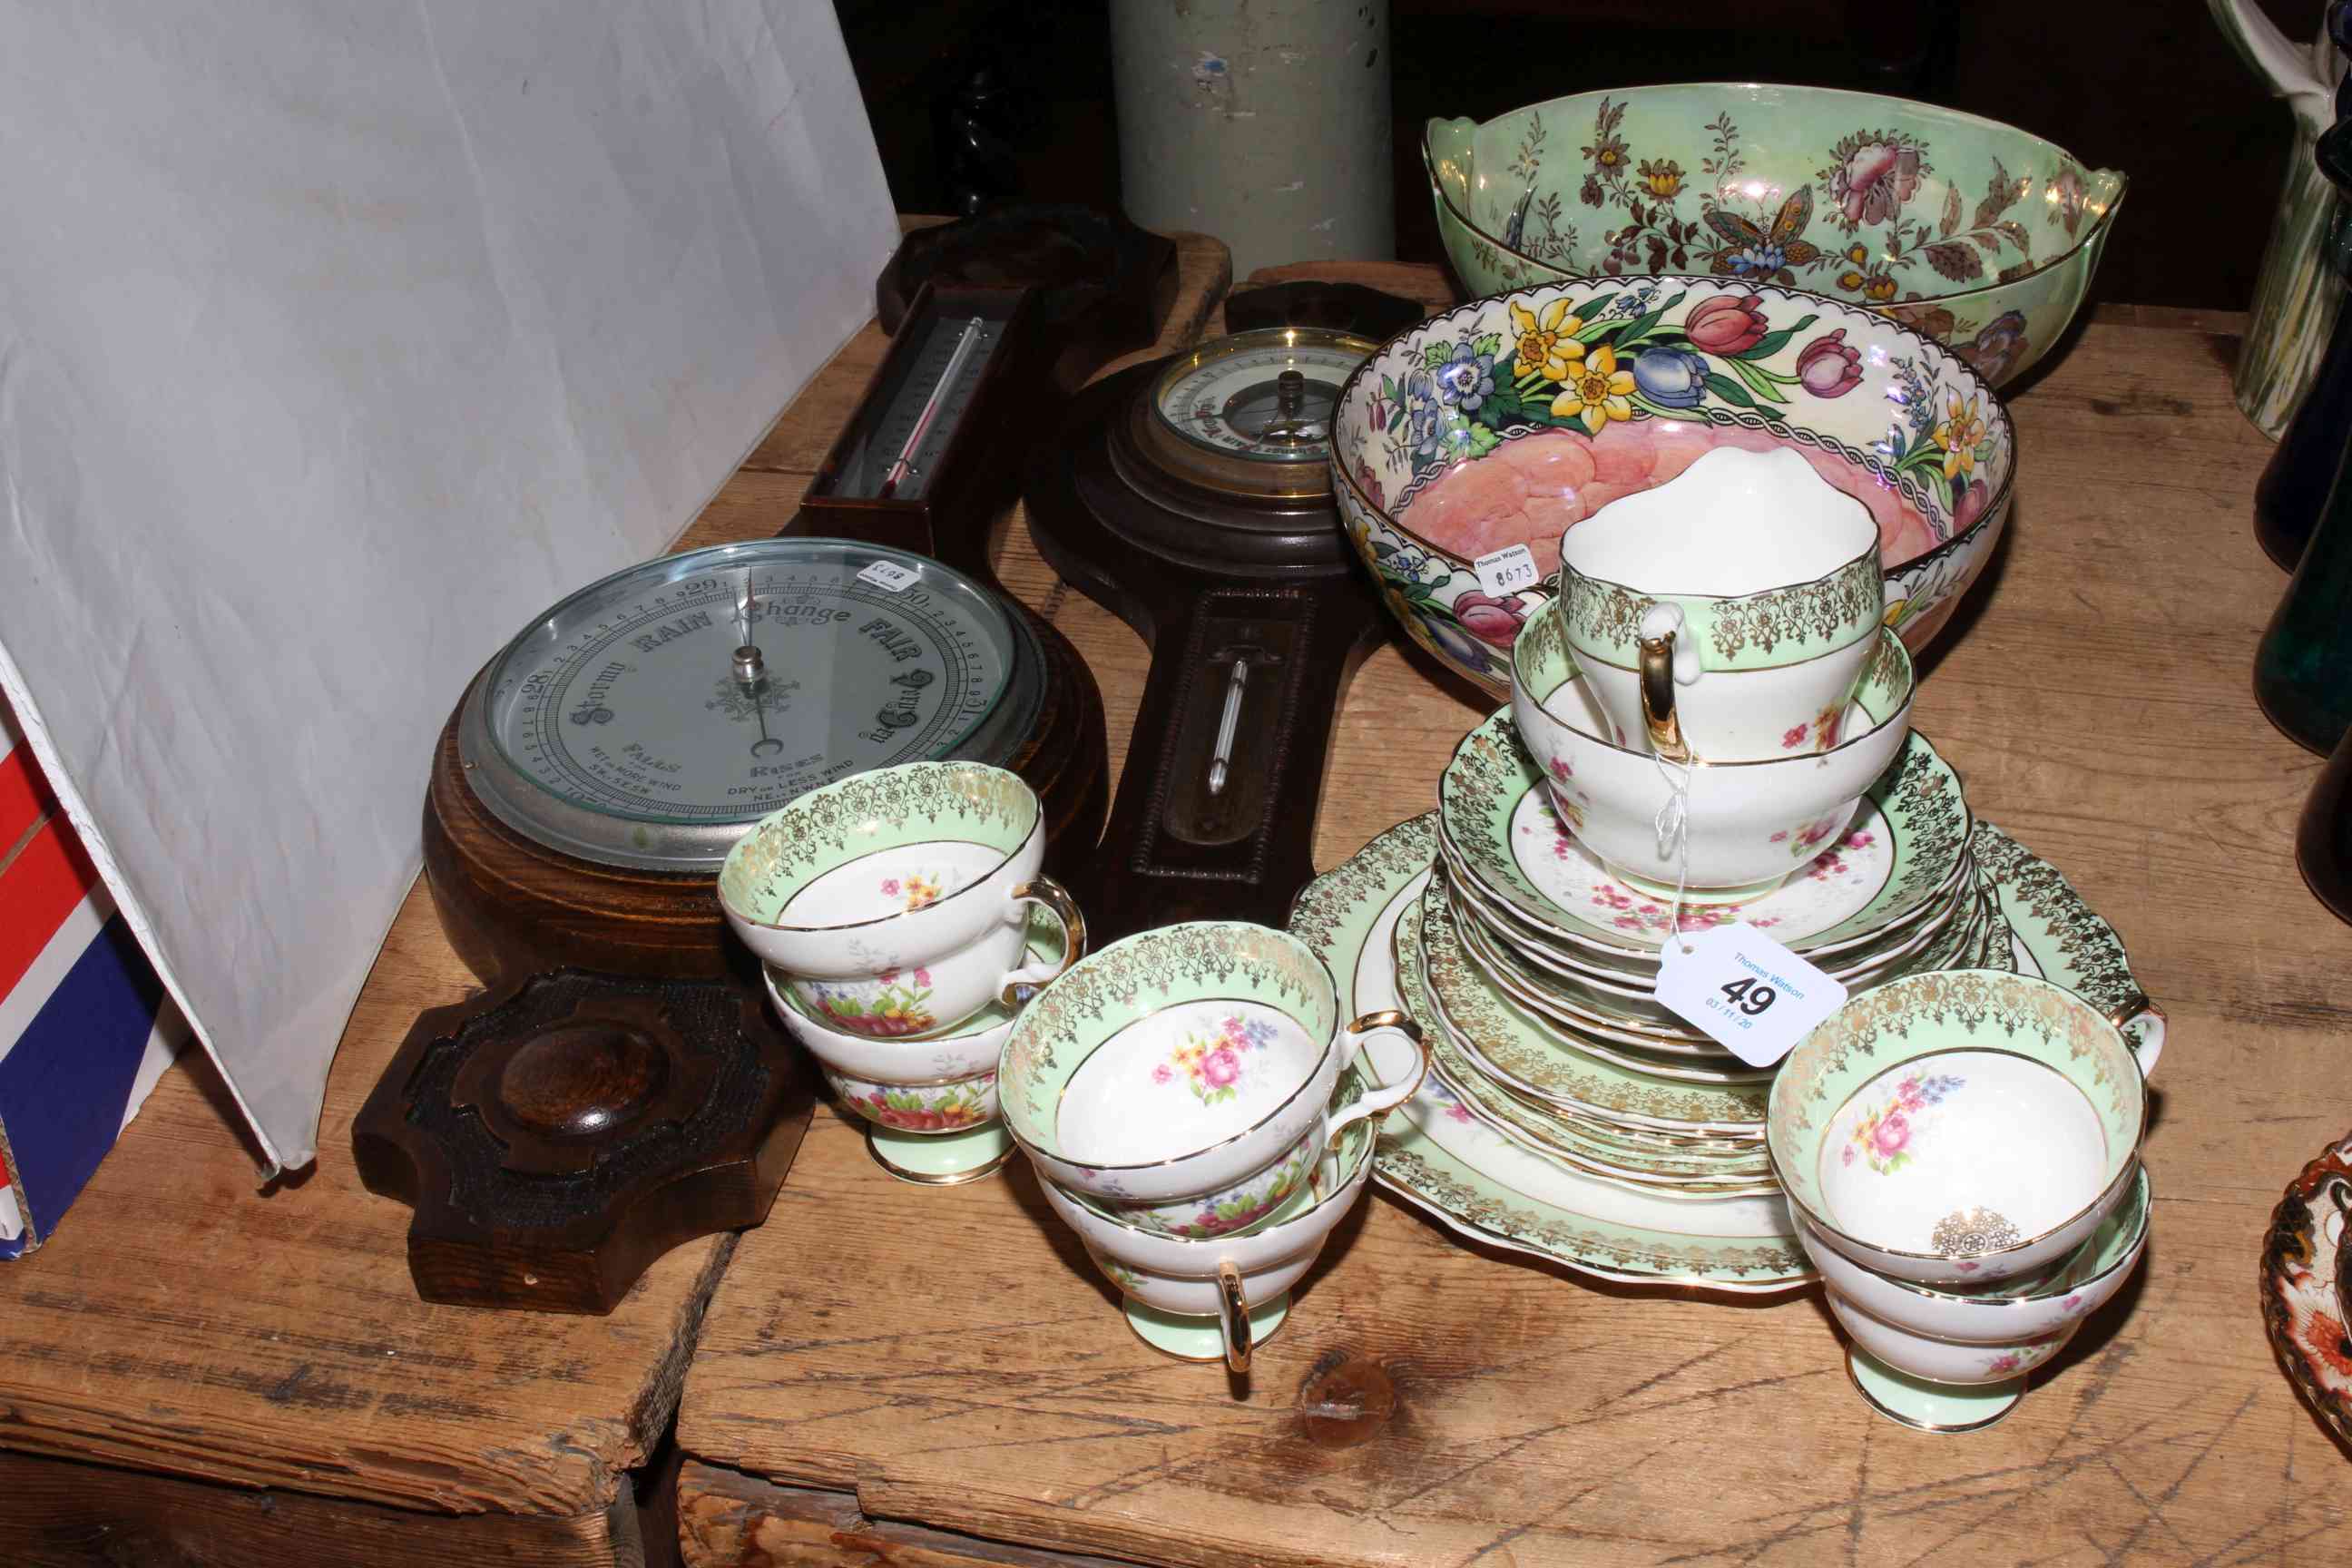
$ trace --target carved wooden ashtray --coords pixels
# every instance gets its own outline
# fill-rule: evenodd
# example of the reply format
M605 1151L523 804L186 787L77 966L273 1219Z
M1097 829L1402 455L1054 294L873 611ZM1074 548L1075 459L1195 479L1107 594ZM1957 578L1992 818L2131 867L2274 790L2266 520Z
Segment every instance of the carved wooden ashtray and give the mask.
M812 1097L795 1052L752 993L725 982L643 980L566 970L522 977L471 1001L422 1014L353 1124L353 1154L364 1185L415 1209L408 1240L411 1272L422 1299L445 1303L600 1314L610 1311L657 1256L696 1237L761 1222L805 1131Z

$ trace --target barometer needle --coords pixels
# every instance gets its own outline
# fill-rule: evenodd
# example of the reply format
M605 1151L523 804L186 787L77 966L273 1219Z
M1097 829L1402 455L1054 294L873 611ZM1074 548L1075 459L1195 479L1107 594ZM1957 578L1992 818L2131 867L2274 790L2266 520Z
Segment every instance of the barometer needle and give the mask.
M782 743L769 737L765 725L765 703L760 689L764 673L763 658L756 643L753 629L756 619L756 597L751 568L746 568L739 616L743 641L733 653L734 676L749 697L761 736L751 748L754 755L765 755L781 749Z

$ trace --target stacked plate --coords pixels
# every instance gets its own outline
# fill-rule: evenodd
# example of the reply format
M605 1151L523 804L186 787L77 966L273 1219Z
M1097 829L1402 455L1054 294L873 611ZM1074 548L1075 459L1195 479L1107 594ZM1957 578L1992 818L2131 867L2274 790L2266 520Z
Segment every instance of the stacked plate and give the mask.
M1430 1032L1435 1069L1457 1105L1497 1132L1574 1173L1654 1197L1705 1202L1776 1194L1762 1145L1769 1068L1750 1067L1654 998L1672 900L1615 874L1565 828L1506 708L1464 740L1442 778L1433 874L1391 937L1402 1001ZM1686 893L1680 920L1685 931L1740 920L1758 927L1855 991L1922 970L2006 964L2010 935L1976 880L1969 844L1971 823L1958 778L1916 731L1843 832L1811 850L1771 890L1738 897Z
M1552 829L1519 838L1492 827L1542 810L1531 767L1521 762L1515 788L1482 779L1488 826L1482 837L1466 827L1469 793L1457 759L1445 782L1446 808L1400 824L1301 891L1288 925L1326 960L1354 1010L1404 1006L1423 1024L1437 1069L1381 1131L1375 1181L1474 1242L1539 1258L1584 1275L1635 1284L1748 1293L1788 1290L1815 1278L1761 1152L1768 1081L1677 1077L1672 1070L1738 1073L1739 1064L1705 1042L1632 1027L1612 1004L1636 1000L1600 987L1527 987L1553 1008L1521 1000L1471 952L1465 932L1536 974L1551 974L1528 957L1532 940L1575 960L1586 980L1654 973L1665 903L1570 866ZM1988 824L1970 824L1956 779L1916 736L1837 844L1785 885L1735 911L1719 903L1685 910L1685 926L1747 917L1832 969L1864 975L1875 957L1887 977L1936 963L1949 942L1976 943L1948 961L2045 976L2106 1011L2139 996L2120 942L2053 868ZM1507 736L1507 715L1486 730Z

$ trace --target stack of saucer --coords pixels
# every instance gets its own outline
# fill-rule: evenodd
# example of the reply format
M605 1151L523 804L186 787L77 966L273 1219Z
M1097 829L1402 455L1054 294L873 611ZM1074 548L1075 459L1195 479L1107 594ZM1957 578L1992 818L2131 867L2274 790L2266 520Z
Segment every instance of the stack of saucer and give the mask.
M1651 755L1612 740L1548 605L1525 627L1515 653L1515 700L1465 737L1441 779L1433 873L1391 934L1398 991L1428 1034L1434 1075L1462 1110L1502 1136L1573 1173L1655 1196L1710 1203L1779 1194L1763 1143L1771 1068L1750 1066L1655 998L1662 948L1675 922L1676 889L1604 857L1621 846L1600 824L1652 817L1673 781ZM1914 677L1896 638L1885 635L1843 723L1844 743L1782 757L1696 770L1689 797L1701 848L1718 865L1781 864L1785 872L1730 889L1686 888L1680 896L1679 929L1686 932L1738 921L1760 931L1858 994L1911 974L2014 966L2011 930L1976 876L1969 847L1973 825L1958 777L1907 721ZM1652 854L1646 822L1634 849Z

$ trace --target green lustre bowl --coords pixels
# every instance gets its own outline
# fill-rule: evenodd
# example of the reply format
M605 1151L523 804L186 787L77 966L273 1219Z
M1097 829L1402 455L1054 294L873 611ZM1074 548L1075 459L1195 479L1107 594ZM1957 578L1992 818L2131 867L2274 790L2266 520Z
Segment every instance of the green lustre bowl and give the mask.
M2127 184L2118 171L2085 171L2067 151L2008 125L1902 99L1805 87L1716 83L1614 89L1552 100L1488 121L1430 120L1423 146L1441 234L1454 268L1473 293L1486 294L1576 276L1703 272L1814 289L1880 310L1949 345L1997 387L2024 371L2059 338L2084 298Z
M2009 512L2016 452L2011 419L1988 380L1942 344L1868 309L1817 294L1725 278L1632 277L1572 279L1468 302L1387 341L1345 383L1331 422L1332 485L1346 531L1409 635L1503 699L1510 690L1509 650L1534 611L1549 600L1564 533L1616 500L1667 484L1717 447L1790 451L1871 513L1884 576L1884 619L1915 654L1937 634L1986 563ZM1523 545L1534 571L1482 579L1479 562Z

